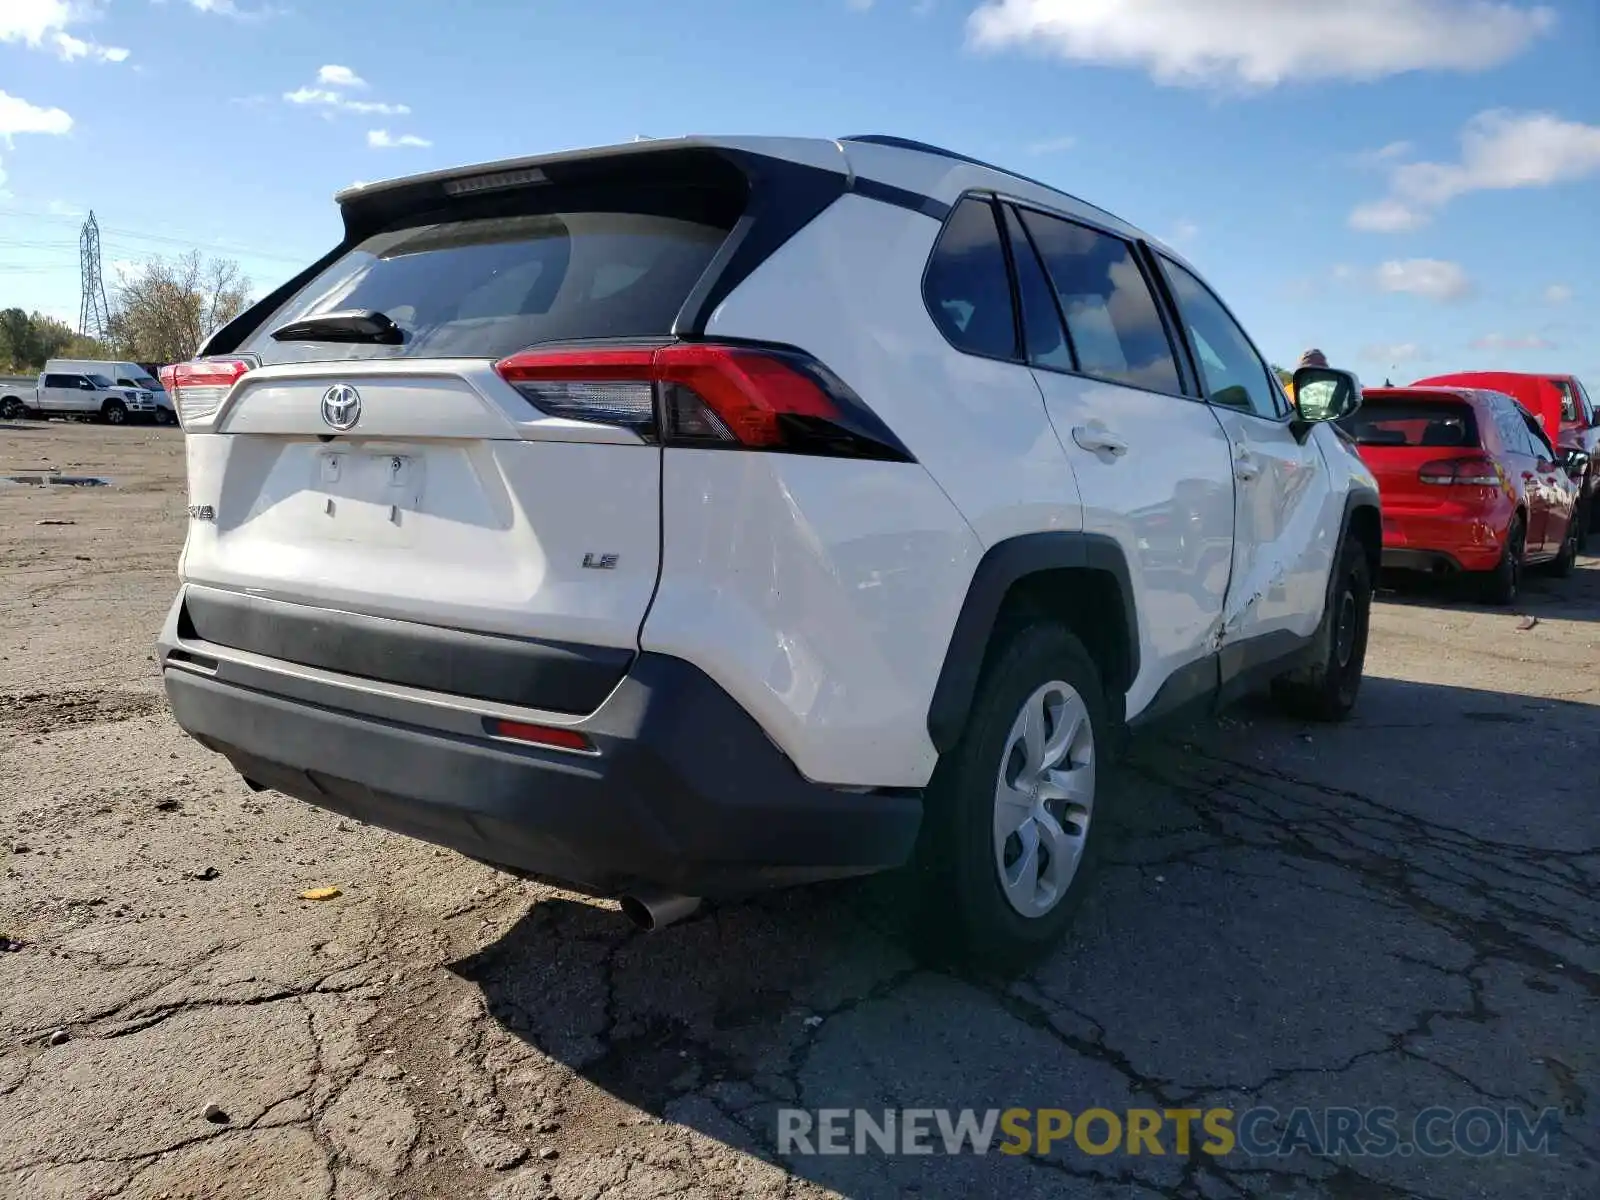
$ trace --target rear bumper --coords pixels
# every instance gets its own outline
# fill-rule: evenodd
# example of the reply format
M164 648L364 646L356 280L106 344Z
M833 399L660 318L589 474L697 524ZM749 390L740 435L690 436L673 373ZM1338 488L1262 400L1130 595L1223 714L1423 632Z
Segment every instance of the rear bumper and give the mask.
M539 749L486 736L482 716L367 686L340 686L303 674L268 671L258 662L201 659L206 648L166 638L161 653L166 694L179 725L206 747L225 755L248 780L333 811L509 868L608 896L647 884L690 895L724 895L877 871L902 865L910 855L921 819L921 799L912 793L851 793L805 781L745 711L696 666L667 656L645 654L593 715L563 724L584 731L599 751L591 756Z
M1512 513L1481 515L1467 512L1440 514L1434 512L1412 513L1386 506L1383 515L1383 543L1382 566L1393 569L1428 571L1480 571L1493 569L1500 559L1503 539Z

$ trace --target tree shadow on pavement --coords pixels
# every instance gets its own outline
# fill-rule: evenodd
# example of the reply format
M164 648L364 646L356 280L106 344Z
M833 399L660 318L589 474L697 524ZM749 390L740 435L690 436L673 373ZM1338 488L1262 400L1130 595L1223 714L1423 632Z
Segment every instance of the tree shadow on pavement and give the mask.
M537 903L504 937L453 968L478 985L499 1024L620 1102L847 1196L1298 1197L1593 1196L1596 1176L1592 1107L1600 1090L1600 1040L1593 1037L1600 973L1600 815L1596 798L1597 709L1584 704L1372 678L1354 721L1333 728L1298 725L1256 704L1134 746L1109 806L1105 862L1066 944L1019 979L965 977L917 964L900 934L904 896L892 878L781 893L723 906L653 935L634 932L617 913L562 898ZM1045 1156L778 1153L779 1109L968 1109L1244 1109L1386 1105L1410 1115L1430 1105L1559 1108L1564 1136L1555 1156L1265 1156L1178 1154L1168 1125L1163 1155L1098 1154L1068 1137Z

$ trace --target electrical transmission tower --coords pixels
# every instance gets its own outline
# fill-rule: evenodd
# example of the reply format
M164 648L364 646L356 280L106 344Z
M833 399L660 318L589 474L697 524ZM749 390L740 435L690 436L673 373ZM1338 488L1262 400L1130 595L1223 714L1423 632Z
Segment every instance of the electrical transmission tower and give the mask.
M82 294L79 326L81 334L99 340L106 338L110 330L110 317L103 277L99 228L92 210L80 232L81 286Z

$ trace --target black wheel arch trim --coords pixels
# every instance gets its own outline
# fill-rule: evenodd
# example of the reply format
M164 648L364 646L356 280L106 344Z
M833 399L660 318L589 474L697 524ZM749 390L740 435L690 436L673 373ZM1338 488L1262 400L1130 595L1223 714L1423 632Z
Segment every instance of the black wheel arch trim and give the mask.
M1121 599L1128 633L1127 680L1109 681L1125 690L1139 671L1139 628L1128 564L1121 546L1109 535L1065 531L1024 534L997 543L987 549L975 570L954 627L928 711L928 731L937 750L944 754L957 743L967 722L986 654L1006 597L1013 585L1030 576L1061 569L1078 569L1103 572L1114 578Z

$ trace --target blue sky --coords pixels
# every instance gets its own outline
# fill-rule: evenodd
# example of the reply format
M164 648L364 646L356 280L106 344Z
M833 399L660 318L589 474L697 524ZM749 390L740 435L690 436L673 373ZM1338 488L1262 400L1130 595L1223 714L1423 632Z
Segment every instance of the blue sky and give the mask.
M0 302L77 317L79 223L94 208L111 264L197 247L238 259L262 292L332 245L339 228L331 193L348 184L454 164L603 143L698 132L821 135L887 132L943 144L1056 184L1174 242L1205 272L1272 357L1286 363L1314 344L1373 383L1474 366L1578 371L1600 393L1600 8L1596 0L846 0L680 0L670 8L625 0L0 0Z

